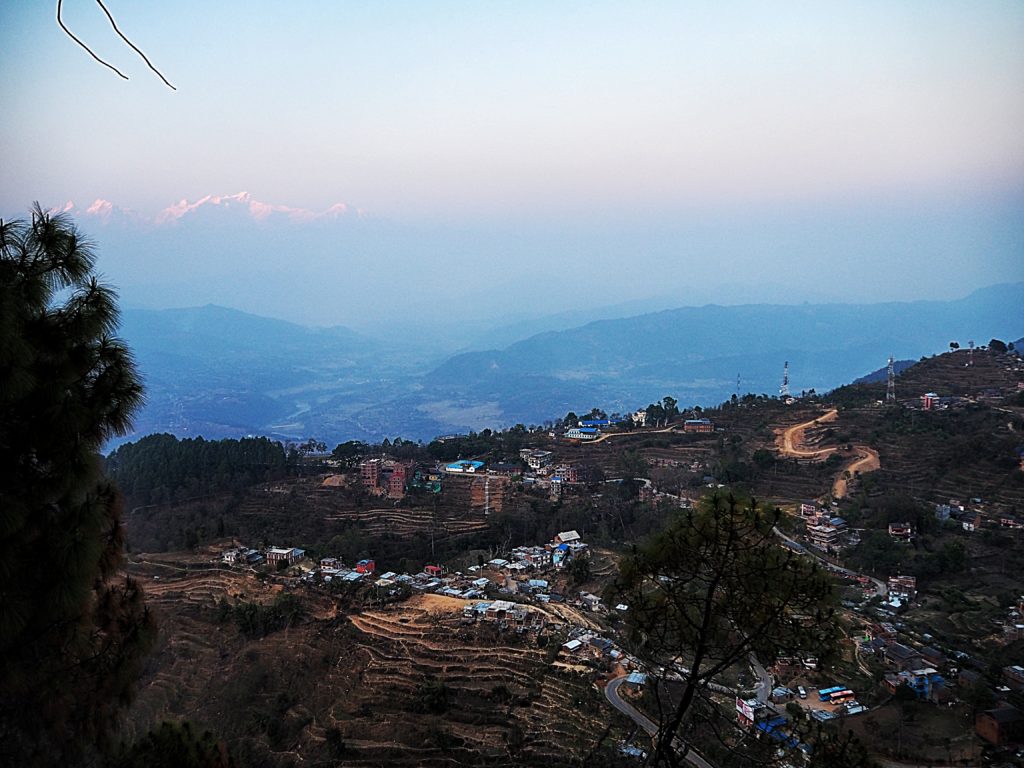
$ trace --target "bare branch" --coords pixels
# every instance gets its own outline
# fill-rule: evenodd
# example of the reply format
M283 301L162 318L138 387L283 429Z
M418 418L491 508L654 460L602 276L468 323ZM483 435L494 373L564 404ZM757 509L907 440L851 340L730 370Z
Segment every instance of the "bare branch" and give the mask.
M101 58L95 53L83 42L71 32L69 28L64 24L61 17L63 0L58 0L57 5L57 22L60 27L69 37L86 51L94 59L114 72L123 79L128 80L127 76L115 67Z
M142 50L135 45L118 27L113 16L101 0L95 0L105 14L116 34L133 50L141 57L146 64L163 82L169 88L176 91L176 87L171 84L167 79L151 62ZM123 79L127 80L130 78L111 64L100 57L87 45L75 35L71 31L64 23L62 19L62 10L63 0L58 0L56 17L58 24L65 34L86 51L93 59L114 72Z
M130 47L142 58L150 69L172 90L177 90L150 61L146 55L130 40L123 34L117 26L112 15L101 0L95 0L101 8L110 22L114 30L126 43Z

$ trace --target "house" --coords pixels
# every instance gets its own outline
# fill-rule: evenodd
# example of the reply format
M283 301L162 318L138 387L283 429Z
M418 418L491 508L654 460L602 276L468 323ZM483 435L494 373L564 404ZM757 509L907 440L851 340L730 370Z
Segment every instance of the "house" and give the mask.
M922 658L928 666L939 668L944 667L947 663L948 659L941 651L931 646L927 646L919 650Z
M839 532L833 525L809 525L807 528L807 534L810 541L814 546L824 550L829 550L837 545L839 537Z
M643 686L646 682L647 676L644 672L634 671L628 674L624 683L625 684L637 688Z
M520 452L520 457L527 465L531 469L536 471L548 466L552 463L554 456L552 452L538 449L522 449Z
M940 403L938 393L930 392L921 396L921 402L923 410L931 410Z
M412 480L413 472L413 464L381 458L364 459L359 465L361 484L372 494L396 499L404 497L407 483Z
M925 667L909 671L902 671L895 675L890 673L885 675L885 685L893 694L900 685L907 685L914 691L918 699L927 700L934 700L939 689L944 687L945 681L935 668Z
M371 559L365 559L358 562L355 567L355 572L362 574L372 574L375 569L375 562Z
M714 426L710 419L703 418L697 419L688 419L684 421L683 430L686 433L709 433L714 431Z
M372 490L377 488L383 462L381 458L375 458L362 461L359 466L361 483L368 489Z
M1017 665L1013 665L1002 668L1002 679L1005 685L1012 690L1019 692L1024 691L1024 667Z
M552 478L552 481L568 483L576 483L581 482L581 474L579 470L575 465L569 464L562 464L555 468Z
M578 532L574 530L558 533L554 540L554 544L569 544L575 542L580 542L581 538Z
M802 516L807 517L817 517L817 503L811 501L801 503L800 511Z
M489 468L489 472L502 476L511 477L520 474L521 468L518 463L508 462L497 462L491 464Z
M638 410L632 414L632 422L636 425L642 427L646 426L646 422L647 416L646 410Z
M908 601L913 600L916 595L916 578L912 576L897 575L889 577L887 583L889 595L903 599Z
M571 440L590 441L597 439L601 434L600 430L595 427L576 427L565 431L564 435L565 439Z
M221 554L221 561L229 565L234 565L240 561L243 553L245 552L244 548L235 548L226 550Z
M487 608L485 614L485 618L493 620L501 620L506 618L506 616L516 608L516 604L510 601L498 600L490 604Z
M600 607L601 601L599 597L587 592L580 592L579 596L582 603L589 609L596 612Z
M996 746L1001 746L1024 740L1024 713L1012 706L1007 705L982 712L976 717L975 726L975 731L978 736Z
M266 558L268 563L275 566L283 562L290 566L305 555L305 551L298 548L282 548L272 547L266 550Z
M974 532L981 529L981 517L980 513L974 513L976 514L972 517L965 518L962 522L962 529L966 532Z
M895 626L888 622L880 622L872 628L874 636L890 643L896 641L897 635L897 631Z
M886 664L894 668L899 672L914 669L920 666L922 659L921 655L915 650L907 646L897 642L889 645L884 652L884 659Z
M484 467L484 462L480 461L465 460L461 460L445 465L445 471L452 474L475 474Z
M319 564L322 569L340 569L342 564L339 558L331 557L325 557L320 559Z
M950 519L952 510L949 504L935 504L935 518L940 521L944 521Z
M912 524L908 522L899 522L888 524L888 533L893 538L905 541L909 541L914 536L914 530Z
M441 577L444 573L444 569L439 565L426 565L424 568L424 572L434 577Z

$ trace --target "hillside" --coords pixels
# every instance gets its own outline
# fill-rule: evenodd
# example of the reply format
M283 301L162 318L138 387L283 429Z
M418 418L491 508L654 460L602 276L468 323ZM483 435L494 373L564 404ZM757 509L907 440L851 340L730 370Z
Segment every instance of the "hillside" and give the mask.
M500 630L493 624L467 625L462 619L463 600L421 594L405 602L348 612L346 599L264 582L248 575L208 566L212 549L203 556L177 555L138 561L129 570L143 584L163 630L131 712L130 725L141 729L161 718L186 717L203 726L213 726L227 742L240 765L287 766L299 759L317 765L376 766L427 766L612 764L612 744L626 734L620 725L608 725L609 715L588 678L556 659L563 620L552 614L550 630L540 635ZM243 632L230 618L233 605L273 606L284 595L295 601L296 617L287 629L263 635Z
M945 348L950 338L967 337L988 338L1021 325L1019 307L1024 305L1024 284L996 286L953 302L918 302L905 304L772 306L768 305L687 307L620 320L599 321L573 330L538 335L501 350L456 356L425 378L428 385L484 400L504 394L503 381L510 376L514 383L526 377L564 381L570 386L581 380L604 390L615 403L649 401L664 389L685 403L714 404L734 392L737 373L745 391L776 392L784 360L790 363L792 389L821 391L836 387L874 368L891 353L919 355Z
M410 332L400 339L376 340L344 328L313 329L212 306L183 310L125 312L122 334L134 349L147 382L148 400L136 423L135 436L164 430L181 436L234 437L257 433L294 441L314 436L331 443L354 439L376 442L385 437L428 440L439 434L543 422L568 412L598 405L608 411L628 412L670 394L684 404L715 405L736 392L777 392L784 362L789 361L792 391L832 389L878 368L890 354L915 358L947 349L950 339L984 339L1021 331L1019 307L1024 304L1024 283L987 288L958 301L856 305L824 304L685 307L618 319L601 320L568 330L540 333L499 350L463 353L440 362L431 340ZM493 342L508 337L496 332Z
M1023 532L1002 527L1002 517L1024 517L1024 476L1015 459L1024 429L1018 382L1024 379L1024 363L1014 355L979 350L942 354L911 365L897 378L898 405L884 405L885 383L860 383L792 402L746 395L704 411L716 431L688 434L673 426L618 432L592 444L554 440L544 432L515 434L516 441L555 452L555 461L576 466L583 480L555 492L549 481L492 480L486 514L481 477L445 476L441 493L413 492L394 502L362 492L354 467L317 470L315 460L294 467L298 474L225 494L135 508L128 522L133 574L142 580L164 628L131 720L140 729L158 718L187 716L218 731L249 765L284 766L292 760L359 765L599 764L628 730L601 700L597 668L570 669L553 654L569 624L596 622L615 635L613 615L558 616L571 606L554 607L547 634L520 633L462 620L462 601L428 593L396 598L307 585L293 568L286 573L229 571L212 562L231 543L302 546L314 557L336 555L348 563L372 556L381 570L415 573L431 562L462 570L520 545L543 544L560 531L577 530L596 548L587 582L574 585L563 572L551 585L568 598L584 588L598 594L615 574L617 553L663 525L677 510L721 483L786 510L781 526L806 545L799 502L830 502L856 532L855 542L827 558L883 580L896 572L917 577L918 598L892 611L853 586L844 586L843 627L852 636L898 614L901 641L966 656L962 665L995 680L1016 647L1002 639L1002 625L1020 590L1016 575L1024 564ZM815 684L844 673L865 701L879 702L877 734L859 718L851 724L876 752L889 751L895 711L870 681L874 668L849 647L848 670L822 672ZM935 519L934 506L955 497L982 520L977 532ZM942 720L963 755L978 756L980 748L961 721L968 705L960 704ZM907 743L930 761L939 755L926 734L909 725ZM937 390L958 395L934 410L923 410L920 393ZM887 524L904 521L916 529L912 542L893 541ZM428 448L405 445L391 448L427 462ZM879 458L881 468L856 471L866 450ZM210 451L211 446L182 442L177 449ZM506 584L499 574L487 589Z

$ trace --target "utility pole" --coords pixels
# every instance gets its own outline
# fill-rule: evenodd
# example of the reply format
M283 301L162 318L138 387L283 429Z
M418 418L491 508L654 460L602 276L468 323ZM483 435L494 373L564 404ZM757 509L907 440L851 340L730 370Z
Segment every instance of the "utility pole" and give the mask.
M887 381L886 404L896 404L895 387L894 358L891 353L888 359L887 374Z
M787 399L790 397L789 382L788 361L785 361L784 365L783 380L780 389L780 398Z

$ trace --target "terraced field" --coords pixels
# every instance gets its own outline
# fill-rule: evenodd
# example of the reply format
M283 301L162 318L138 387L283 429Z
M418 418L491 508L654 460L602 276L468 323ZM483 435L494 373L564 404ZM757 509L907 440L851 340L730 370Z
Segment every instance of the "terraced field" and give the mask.
M587 677L559 662L533 634L499 630L491 624L466 625L462 618L462 601L427 594L396 605L344 615L332 597L299 592L306 616L298 625L248 640L230 620L219 620L217 605L221 600L270 603L284 587L262 583L252 575L218 570L172 572L150 563L132 567L161 623L161 638L148 666L127 725L133 732L166 717L185 718L219 732L242 764L276 766L299 764L360 766L403 765L579 765L611 756L612 737L624 736L617 720ZM560 636L555 632L543 641L555 648ZM550 613L550 623L556 628L562 620Z

